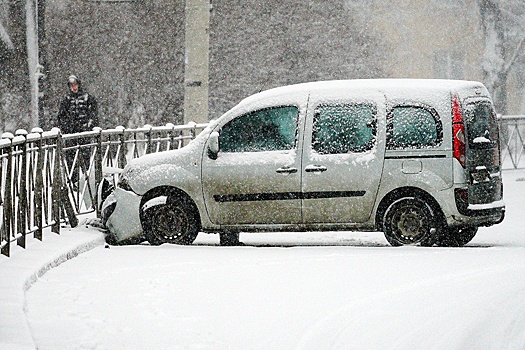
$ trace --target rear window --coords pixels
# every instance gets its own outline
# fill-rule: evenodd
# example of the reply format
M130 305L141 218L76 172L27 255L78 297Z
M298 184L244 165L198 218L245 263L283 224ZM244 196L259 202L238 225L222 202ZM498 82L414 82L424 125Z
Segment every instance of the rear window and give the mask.
M492 104L488 101L481 101L467 104L465 110L466 132L469 146L473 148L491 148L498 144L498 127L496 115Z
M442 126L437 113L434 109L421 106L397 106L393 108L389 114L387 127L388 135L388 149L420 148L436 146L442 141Z

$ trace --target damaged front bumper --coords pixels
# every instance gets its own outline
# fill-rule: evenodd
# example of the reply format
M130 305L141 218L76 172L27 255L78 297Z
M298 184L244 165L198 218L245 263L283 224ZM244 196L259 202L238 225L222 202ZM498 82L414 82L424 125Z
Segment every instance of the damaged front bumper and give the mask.
M139 238L143 235L139 214L139 209L141 198L142 197L132 192L118 187L104 200L101 209L102 223L106 226L109 232L107 238L108 242L113 242L118 243L130 239Z

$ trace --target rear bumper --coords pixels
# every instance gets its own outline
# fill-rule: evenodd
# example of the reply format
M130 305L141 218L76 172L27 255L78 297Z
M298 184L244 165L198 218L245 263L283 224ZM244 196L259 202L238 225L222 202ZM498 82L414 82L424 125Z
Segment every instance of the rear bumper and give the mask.
M456 205L458 212L462 215L474 219L477 223L478 226L488 226L497 224L503 221L505 214L505 204L503 200L500 200L485 204L469 204L467 198L464 197L464 189L456 188L454 192Z

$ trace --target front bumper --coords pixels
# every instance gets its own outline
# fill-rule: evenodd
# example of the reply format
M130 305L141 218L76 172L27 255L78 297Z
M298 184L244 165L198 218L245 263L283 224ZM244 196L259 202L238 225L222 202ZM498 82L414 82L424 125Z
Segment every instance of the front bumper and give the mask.
M102 221L108 229L109 233L107 234L111 236L110 241L120 242L132 238L139 238L142 234L142 227L140 222L139 211L141 196L129 191L127 191L117 187L106 199L103 203L101 209L102 217Z

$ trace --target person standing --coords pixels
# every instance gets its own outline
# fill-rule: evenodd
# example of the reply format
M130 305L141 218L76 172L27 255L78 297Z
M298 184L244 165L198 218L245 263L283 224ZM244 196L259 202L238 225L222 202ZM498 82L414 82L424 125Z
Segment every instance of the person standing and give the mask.
M69 91L62 99L57 117L57 126L60 130L62 134L72 134L91 130L95 127L99 126L98 109L96 98L94 96L83 90L80 79L75 75L70 75L67 82ZM78 137L68 140L63 145L65 149L64 154L71 188L75 189L79 189L79 173L83 173L86 178L89 176L88 172L92 151L92 147L88 145L93 141L90 137Z
M98 109L96 98L92 95L84 91L80 80L77 76L71 75L68 79L68 86L69 90L62 100L60 106L57 118L58 126L63 134L68 134L92 130L93 127L99 126Z

